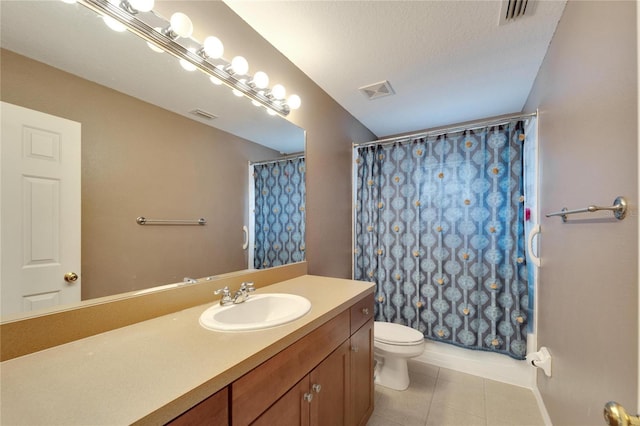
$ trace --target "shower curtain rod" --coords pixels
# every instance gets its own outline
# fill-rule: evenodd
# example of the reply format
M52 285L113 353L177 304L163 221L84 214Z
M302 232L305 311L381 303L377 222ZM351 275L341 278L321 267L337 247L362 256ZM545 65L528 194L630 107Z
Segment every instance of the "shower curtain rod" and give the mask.
M519 113L475 121L443 128L433 128L435 129L412 134L404 135L372 141L360 143L353 143L353 147L361 147L382 144L384 145L397 142L409 141L416 138L434 136L457 131L468 130L472 130L483 127L500 124L515 119L523 119L537 116L537 112L535 113L523 114Z
M251 166L268 164L272 163L276 163L280 161L282 161L299 158L304 158L305 156L304 152L300 153L298 153L286 155L285 156L270 160L256 161L255 162L249 161L249 163Z

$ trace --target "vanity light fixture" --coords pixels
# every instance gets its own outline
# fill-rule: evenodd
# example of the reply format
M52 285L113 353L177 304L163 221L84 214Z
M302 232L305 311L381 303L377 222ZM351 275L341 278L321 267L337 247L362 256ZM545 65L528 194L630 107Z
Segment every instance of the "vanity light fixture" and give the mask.
M299 95L292 95L286 100L286 89L279 83L268 89L269 79L266 73L259 71L253 76L249 75L249 64L243 56L237 56L229 63L222 58L224 50L222 42L216 37L207 37L202 45L191 37L194 25L186 14L178 12L173 14L168 22L153 11L154 0L76 0L76 2L92 10L110 22L114 22L145 40L151 49L158 52L166 52L178 58L184 69L191 70L198 69L208 75L213 84L224 84L231 88L237 96L247 96L255 104L265 107L271 115L280 114L285 117L293 109L299 108L301 103ZM62 0L68 2L73 0Z

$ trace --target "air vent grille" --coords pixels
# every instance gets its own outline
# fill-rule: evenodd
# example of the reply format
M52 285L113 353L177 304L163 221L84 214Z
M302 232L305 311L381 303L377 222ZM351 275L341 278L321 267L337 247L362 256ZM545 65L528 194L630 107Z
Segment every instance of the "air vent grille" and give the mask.
M500 15L500 19L499 24L502 25L513 21L526 15L528 16L532 14L534 8L535 0L503 0Z
M191 111L190 112L190 113L199 117L202 118L209 120L216 119L217 117L216 115L200 109L195 109Z
M360 91L370 100L376 99L382 97L389 96L395 94L395 92L387 80L359 88Z

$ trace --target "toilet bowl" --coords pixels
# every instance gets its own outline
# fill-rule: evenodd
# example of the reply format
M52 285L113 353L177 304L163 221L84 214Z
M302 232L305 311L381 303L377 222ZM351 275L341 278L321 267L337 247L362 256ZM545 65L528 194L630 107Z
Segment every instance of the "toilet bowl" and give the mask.
M417 330L400 324L376 321L374 324L374 354L376 359L375 378L375 383L396 390L404 390L408 388L410 381L408 373L407 360L414 357L419 356L423 352L425 343L423 334Z

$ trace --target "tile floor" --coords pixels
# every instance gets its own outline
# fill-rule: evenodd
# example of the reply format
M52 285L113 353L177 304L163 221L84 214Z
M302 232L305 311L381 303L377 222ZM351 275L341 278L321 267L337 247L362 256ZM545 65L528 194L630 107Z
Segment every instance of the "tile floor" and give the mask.
M538 408L534 395L531 390L475 376L410 360L409 365L411 384L407 390L400 392L376 385L375 410L367 425L368 426L544 426L544 422Z

